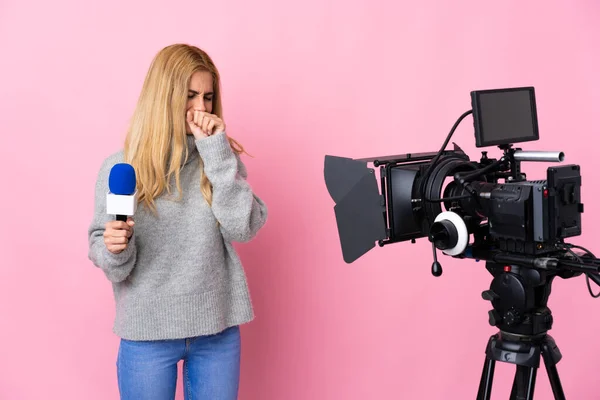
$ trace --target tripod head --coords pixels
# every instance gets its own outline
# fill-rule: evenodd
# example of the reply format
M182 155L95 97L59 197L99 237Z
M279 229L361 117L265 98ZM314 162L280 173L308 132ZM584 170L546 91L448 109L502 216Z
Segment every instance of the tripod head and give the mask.
M489 312L489 325L498 327L501 332L517 335L530 336L543 335L552 328L553 320L552 312L547 305L551 292L552 282L557 276L567 279L582 273L550 271L524 267L517 265L505 265L487 261L486 268L492 275L493 279L488 290L483 291L482 298L490 302L493 308Z
M494 251L477 249L477 255L467 251L467 256L486 260L486 268L493 277L489 289L482 293L482 298L491 302L493 309L489 311L489 324L497 327L503 332L516 335L535 336L544 334L552 328L553 320L551 311L547 305L553 282L555 278L570 279L584 274L590 279L600 285L600 279L598 272L600 265L600 260L583 247L566 244L562 244L565 250L558 250L543 257L521 256ZM588 288L593 297L600 297L591 293L591 288L588 280Z

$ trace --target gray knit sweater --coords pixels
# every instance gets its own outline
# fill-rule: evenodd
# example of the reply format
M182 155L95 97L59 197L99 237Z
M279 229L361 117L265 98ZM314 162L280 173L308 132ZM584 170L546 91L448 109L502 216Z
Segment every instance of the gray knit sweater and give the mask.
M106 195L108 191L108 176L113 165L123 161L123 151L113 154L104 161L100 169L95 188L95 207L93 219L89 227L89 258L112 283L116 309L113 332L123 338L133 340L151 340L183 338L216 333L228 327L251 321L254 316L243 266L231 243L250 241L266 222L267 209L263 201L254 194L248 182L246 169L239 157L232 150L224 133L197 140L188 135L190 156L180 172L184 199L177 201L178 193L175 187L170 199L167 194L156 200L157 216L141 205L136 212L134 233L126 250L116 255L108 251L103 241L104 223L115 218L106 214ZM211 208L201 194L199 155L203 159L205 173L213 186L213 203Z

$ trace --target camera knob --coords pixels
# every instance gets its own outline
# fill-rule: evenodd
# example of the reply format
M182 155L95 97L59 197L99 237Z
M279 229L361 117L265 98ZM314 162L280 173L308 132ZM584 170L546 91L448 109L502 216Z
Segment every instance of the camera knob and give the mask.
M507 325L510 326L518 324L521 320L521 316L520 312L516 310L511 308L505 313L504 320Z
M485 300L490 301L494 301L500 298L499 297L493 290L487 290L483 292L482 293L482 298Z
M498 325L502 322L502 318L499 313L495 310L491 310L488 312L489 318L489 324L492 326L496 326Z

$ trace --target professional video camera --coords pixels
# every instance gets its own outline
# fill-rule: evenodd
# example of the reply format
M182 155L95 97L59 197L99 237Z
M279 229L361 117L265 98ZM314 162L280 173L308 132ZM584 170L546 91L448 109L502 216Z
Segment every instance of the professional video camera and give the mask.
M489 289L482 293L483 299L490 301L493 309L489 313L489 324L500 329L489 340L477 399L490 399L495 361L517 364L511 399L532 399L540 354L544 361L556 400L565 398L556 367L562 356L548 330L552 328L553 318L547 305L553 279L557 276L566 279L585 274L589 291L594 298L589 279L600 285L600 260L583 247L567 243L565 239L580 235L582 210L580 166L576 165L550 166L546 172L546 179L529 181L521 170L521 162L563 162L565 155L561 152L525 151L513 145L540 139L534 87L471 91L471 109L460 116L438 152L353 159L329 155L325 157L324 173L327 189L336 204L334 208L343 257L347 263L352 263L374 247L427 237L433 248L432 274L439 277L443 271L437 259L436 249L453 258L484 260L493 279ZM503 152L499 159L489 158L485 150L478 162L472 161L455 143L453 151L446 148L457 126L469 113L473 116L476 148L496 146ZM368 168L369 162L380 169L380 194L373 168Z

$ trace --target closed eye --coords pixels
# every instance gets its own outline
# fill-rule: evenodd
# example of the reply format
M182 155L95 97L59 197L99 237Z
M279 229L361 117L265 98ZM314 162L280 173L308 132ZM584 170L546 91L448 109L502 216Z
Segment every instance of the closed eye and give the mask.
M206 92L208 93L204 93L204 100L207 101L213 101L214 93L210 92ZM199 91L190 90L188 92L188 99L192 99L201 93L197 92Z

